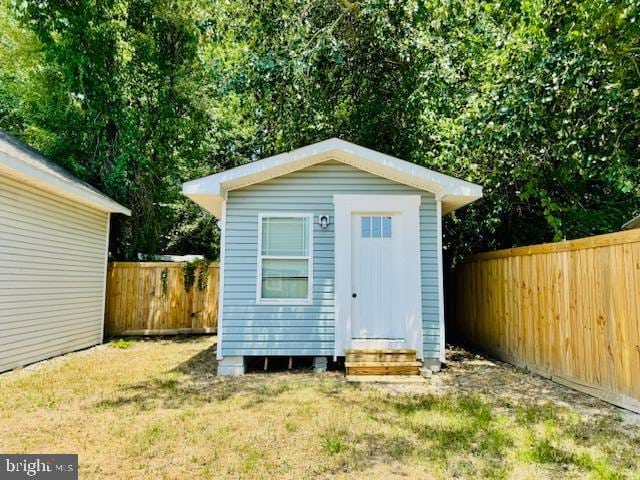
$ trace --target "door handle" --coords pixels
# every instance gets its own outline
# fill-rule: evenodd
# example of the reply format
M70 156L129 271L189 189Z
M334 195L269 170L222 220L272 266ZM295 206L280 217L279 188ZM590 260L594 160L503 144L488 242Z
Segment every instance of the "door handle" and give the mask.
M352 293L352 298L356 298L357 296L357 294L356 293Z

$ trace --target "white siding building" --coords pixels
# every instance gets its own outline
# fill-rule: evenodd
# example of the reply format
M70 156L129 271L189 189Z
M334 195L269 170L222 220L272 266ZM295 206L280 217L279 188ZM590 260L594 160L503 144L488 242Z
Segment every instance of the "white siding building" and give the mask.
M130 215L130 211L70 174L38 153L0 130L0 372L75 350L101 343L103 339L104 304L110 213Z

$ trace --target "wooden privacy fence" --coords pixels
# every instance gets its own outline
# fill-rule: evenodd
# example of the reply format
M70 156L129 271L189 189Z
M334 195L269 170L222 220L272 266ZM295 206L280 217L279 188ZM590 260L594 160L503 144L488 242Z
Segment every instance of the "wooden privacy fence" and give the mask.
M581 390L640 413L640 229L569 241L489 252L472 257L453 274L448 315L451 327L470 342L500 359L551 378L559 383Z
M217 328L219 273L218 265L214 264L196 269L191 277L192 285L185 289L185 263L153 262L115 262L109 264L107 272L105 331L107 335L167 335L181 333L214 333Z

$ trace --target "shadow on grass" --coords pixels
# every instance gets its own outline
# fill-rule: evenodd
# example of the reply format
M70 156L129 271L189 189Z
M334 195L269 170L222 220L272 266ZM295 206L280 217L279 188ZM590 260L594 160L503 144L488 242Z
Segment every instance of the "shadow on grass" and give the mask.
M106 409L130 405L143 410L155 408L160 405L164 408L181 408L188 405L195 405L215 401L222 401L239 394L250 395L254 404L273 398L289 390L285 377L291 378L291 373L276 375L246 375L238 377L220 377L216 376L217 366L216 354L218 345L213 344L170 370L145 381L123 386L120 391L121 394L108 399L102 400L94 405L97 409ZM177 343L194 343L199 341L199 337L185 336L165 339ZM157 337L140 341L150 342L159 341Z
M201 351L175 367L172 372L180 373L195 377L208 377L214 375L217 370L217 361L216 357L217 351L217 342Z
M352 470L365 471L374 464L394 462L433 462L453 477L504 478L509 471L511 458L517 456L532 464L542 464L546 468L572 468L587 472L609 472L621 467L631 471L636 465L634 446L640 446L640 435L636 438L621 436L617 423L592 416L589 422L548 400L550 396L535 389L525 395L510 397L483 394L480 388L472 389L473 382L465 384L465 375L484 376L488 385L496 379L487 373L503 367L487 365L485 359L458 353L456 364L449 368L457 372L458 377L450 380L443 376L441 381L465 385L467 389L440 390L437 394L397 394L360 384L347 383L343 377L331 374L317 376L302 372L255 373L239 377L216 377L216 344L189 349L195 353L183 362L142 382L122 386L112 397L99 402L93 407L107 409L120 407L147 410L162 408L180 409L234 398L228 405L232 415L253 415L249 410L264 403L284 400L299 402L300 413L286 418L284 427L289 433L305 429L316 407L341 406L345 416L353 414L353 423L339 421L317 437L317 448L333 459L336 473ZM600 449L602 458L589 456L579 449L566 447L563 439ZM527 384L508 385L503 379L501 388L515 391L528 388ZM625 445L609 452L613 438L625 438ZM531 433L531 440L523 444L517 435ZM298 389L309 389L298 397L285 395ZM548 426L552 434L544 437L537 433ZM194 342L198 339L184 337L175 341ZM519 373L513 370L508 378L518 380ZM157 433L150 431L151 439ZM353 390L361 390L356 396Z
M390 400L391 406L405 418L407 426L416 434L418 438L429 443L428 455L432 457L446 458L448 454L465 451L478 455L489 454L493 456L501 456L506 449L514 444L508 433L497 428L491 404L483 401L478 396L463 394L450 394L442 396L427 395L419 397ZM424 413L427 413L440 421L425 421Z

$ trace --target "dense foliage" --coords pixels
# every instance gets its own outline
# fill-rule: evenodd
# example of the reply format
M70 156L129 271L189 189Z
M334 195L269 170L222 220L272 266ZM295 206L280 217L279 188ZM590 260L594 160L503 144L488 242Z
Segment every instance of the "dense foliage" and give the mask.
M184 178L208 173L217 161L211 157L216 148L216 122L210 101L211 91L207 61L203 57L206 12L192 1L121 1L95 2L83 1L29 2L9 6L13 17L5 17L3 28L3 54L13 65L9 68L1 67L0 126L39 148L46 154L134 211L131 219L117 217L112 229L116 256L130 258L136 255L169 251L194 251L216 256L217 227L214 220L181 196L181 183ZM30 49L21 55L27 43Z
M638 1L566 0L487 2L461 0L433 1L266 0L262 2L174 0L70 0L4 4L0 21L0 126L42 149L45 153L134 210L132 219L117 218L114 232L118 257L133 257L137 253L206 253L210 258L218 255L216 221L179 195L182 181L333 136L337 136L485 186L485 199L450 216L445 224L445 244L453 260L472 251L575 237L616 230L640 208L640 6Z

